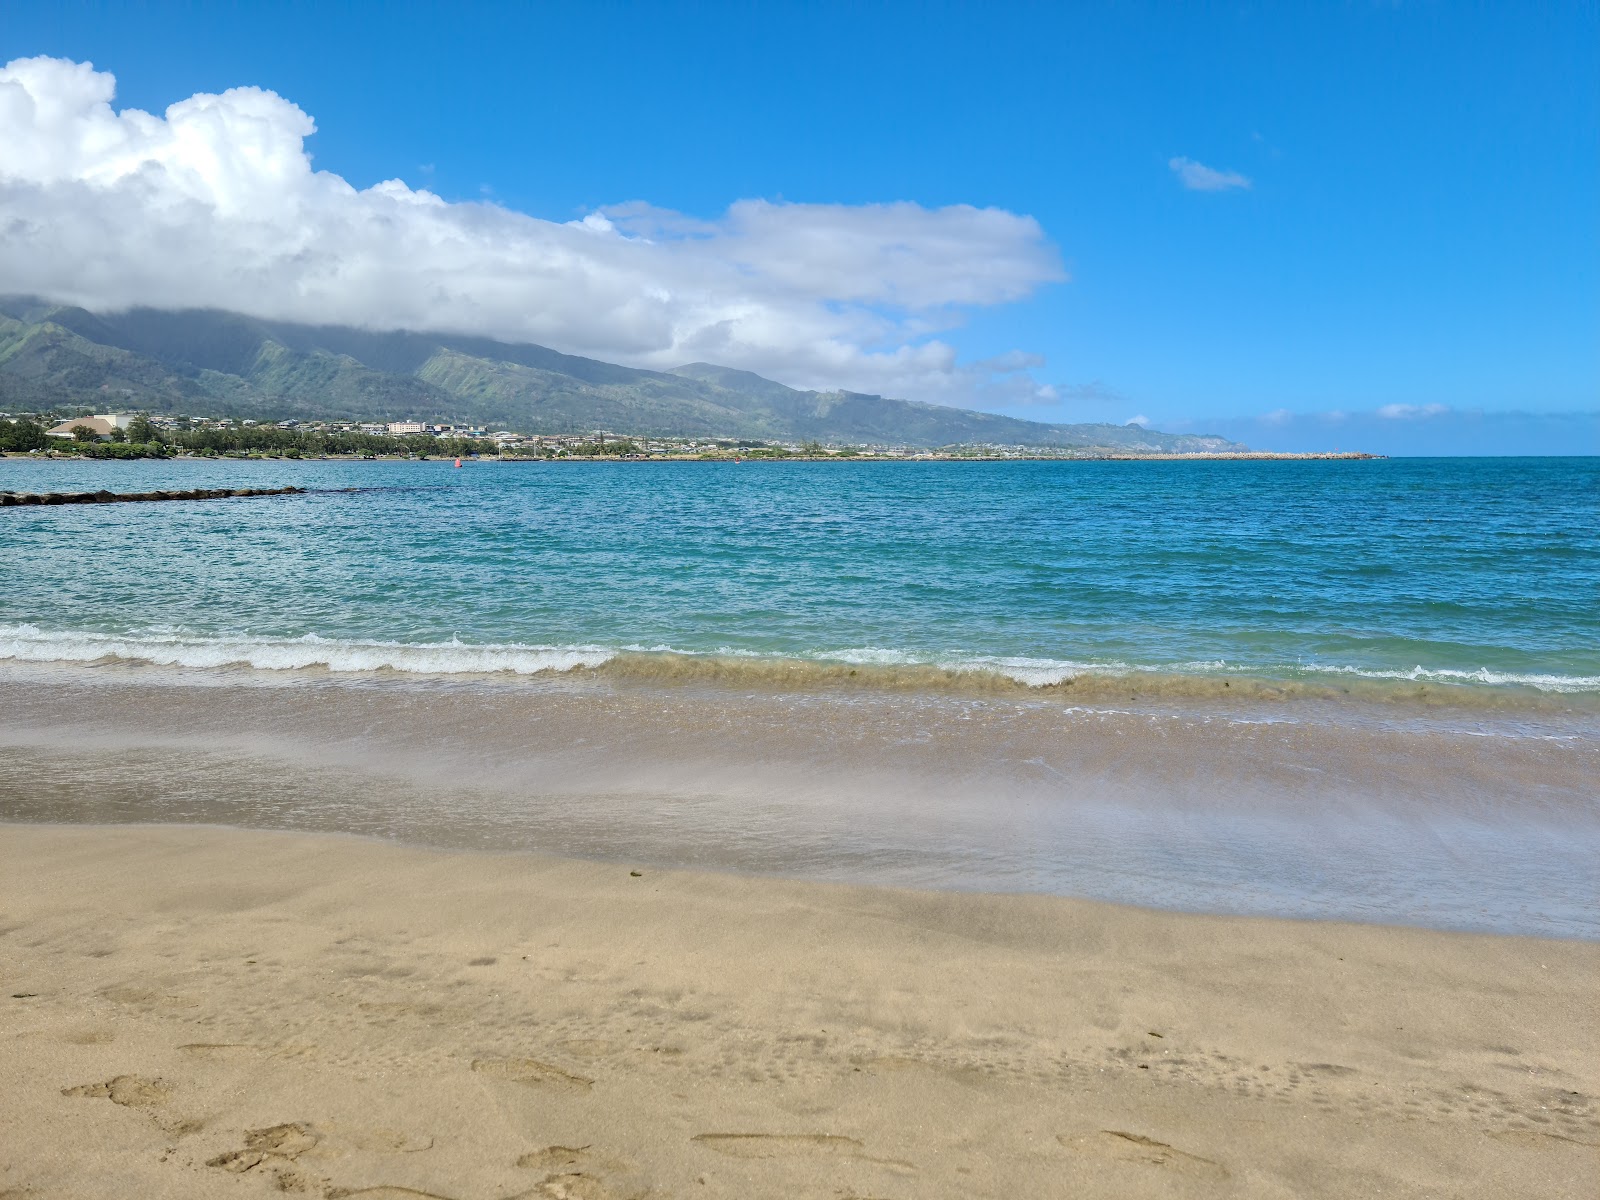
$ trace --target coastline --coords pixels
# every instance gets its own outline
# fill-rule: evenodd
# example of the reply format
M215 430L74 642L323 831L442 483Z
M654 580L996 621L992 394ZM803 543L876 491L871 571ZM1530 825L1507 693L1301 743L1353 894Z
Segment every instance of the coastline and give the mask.
M1011 453L945 453L937 451L880 452L846 455L814 455L786 453L781 456L737 453L697 454L564 455L556 458L530 455L488 455L466 458L462 462L516 464L583 462L835 462L856 463L926 461L950 462L1201 461L1378 461L1390 456L1356 451L1301 452L1242 451L1236 452L1075 452L1065 447L1063 452L1051 454ZM293 461L351 463L365 461L442 461L452 457L446 454L420 459L413 455L387 454L370 458L358 455L214 455L173 454L147 459L130 458L121 461L206 462ZM26 461L64 462L81 458L72 454L35 455L24 452L0 452L0 458L14 458Z
M327 1196L988 1196L1583 1195L1600 1177L1600 1029L1591 1005L1600 945L1376 927L1179 915L1048 897L960 895L648 870L527 855L426 851L343 837L200 828L0 826L0 911L4 911L8 1017L0 1111L9 1133L0 1189L30 1194L267 1195L275 1188Z
M321 464L232 471L226 463L98 471L147 487L324 477L355 489L254 506L151 505L32 511L7 525L11 620L0 632L0 1004L5 1004L0 1197L105 1194L464 1200L726 1197L1588 1196L1597 1179L1600 725L1583 469L1462 472L1413 466L828 473L654 472L430 472ZM1160 514L1202 500L1198 542ZM56 486L78 467L20 471Z
M0 820L52 823L185 823L365 835L445 849L518 849L612 862L920 888L1078 896L1175 910L1300 917L1600 940L1593 875L1600 825L1593 787L1600 747L1592 715L1291 701L1158 698L1143 703L957 692L772 687L691 680L664 684L578 672L522 677L86 664L0 663Z

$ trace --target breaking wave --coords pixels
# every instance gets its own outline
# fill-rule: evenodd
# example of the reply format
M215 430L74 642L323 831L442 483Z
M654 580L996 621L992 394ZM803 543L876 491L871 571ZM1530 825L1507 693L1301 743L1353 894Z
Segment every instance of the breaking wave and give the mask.
M489 644L330 639L312 634L297 638L195 635L163 632L128 634L44 630L31 625L0 626L0 660L45 663L131 663L202 669L232 667L278 672L396 673L435 676L574 676L646 683L794 689L844 687L904 691L952 691L1070 696L1077 699L1298 698L1393 700L1430 703L1549 706L1567 701L1600 701L1600 677L1440 668L1378 669L1336 665L1248 666L1213 660L1160 665L953 654L937 656L879 648L840 648L787 657L734 649L695 653L668 646Z
M463 674L510 673L525 675L599 667L615 653L602 648L448 643L411 643L325 639L313 634L293 639L230 637L200 637L154 634L130 636L81 632L46 632L31 626L0 627L0 658L37 662L95 662L113 660L198 668L240 666L277 671L317 668L339 672L396 671L421 674Z

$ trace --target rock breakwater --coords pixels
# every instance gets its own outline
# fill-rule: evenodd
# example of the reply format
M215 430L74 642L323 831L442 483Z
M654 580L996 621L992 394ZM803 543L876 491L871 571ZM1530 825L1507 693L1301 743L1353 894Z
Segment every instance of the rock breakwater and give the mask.
M225 499L304 493L306 489L294 486L276 488L204 489L126 493L115 493L105 490L89 492L26 493L0 492L0 506L84 504Z

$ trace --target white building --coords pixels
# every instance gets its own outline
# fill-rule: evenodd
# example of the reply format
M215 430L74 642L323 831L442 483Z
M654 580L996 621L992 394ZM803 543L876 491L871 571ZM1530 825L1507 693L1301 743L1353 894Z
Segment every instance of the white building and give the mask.
M98 438L107 438L115 426L104 416L71 418L45 431L46 436L64 439L73 439L75 435L73 431L79 427L85 427L93 431Z
M72 430L78 426L86 426L94 431L101 438L108 437L114 428L125 430L130 427L137 415L133 413L112 413L69 419L45 431L47 436L70 439L74 436Z

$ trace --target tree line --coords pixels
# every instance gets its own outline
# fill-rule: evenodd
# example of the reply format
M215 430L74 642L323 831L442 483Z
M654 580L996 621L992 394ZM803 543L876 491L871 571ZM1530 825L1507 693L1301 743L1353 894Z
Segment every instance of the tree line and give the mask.
M0 420L0 451L22 452L50 448L94 458L162 457L171 452L211 455L262 453L292 457L334 455L372 456L401 454L453 457L495 453L495 444L487 439L437 438L425 435L386 436L349 432L285 429L274 426L209 427L193 429L160 429L144 415L135 418L126 430L115 429L103 443L86 425L72 439L48 438L42 425L25 417L14 421Z

